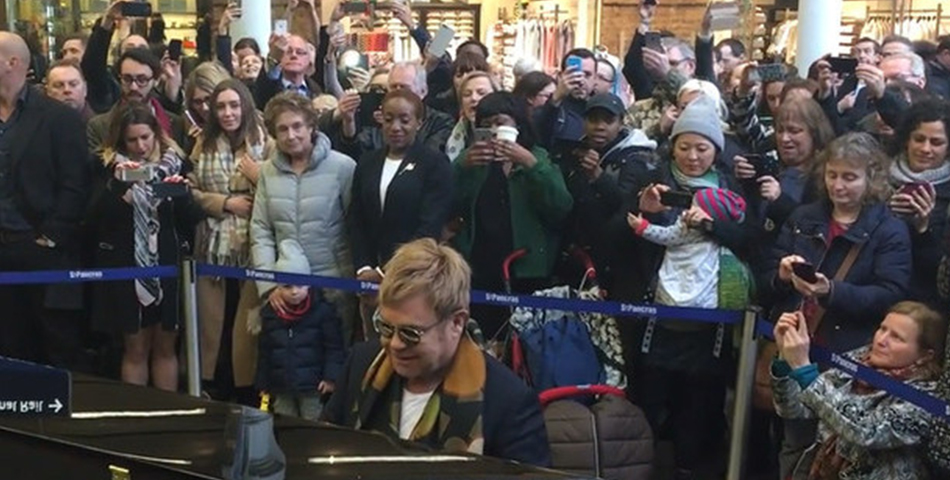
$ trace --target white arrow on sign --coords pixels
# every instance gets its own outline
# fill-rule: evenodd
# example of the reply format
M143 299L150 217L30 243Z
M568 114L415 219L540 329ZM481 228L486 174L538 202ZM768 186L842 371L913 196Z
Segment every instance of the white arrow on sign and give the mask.
M63 408L63 405L57 397L55 400L54 398L54 403L48 405L48 408L53 409L55 413L59 413L62 408Z

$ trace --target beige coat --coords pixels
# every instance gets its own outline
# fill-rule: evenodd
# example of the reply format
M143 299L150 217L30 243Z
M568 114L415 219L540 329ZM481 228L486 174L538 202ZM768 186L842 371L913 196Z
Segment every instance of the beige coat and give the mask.
M259 310L261 302L254 283L241 281L240 292L232 336L232 361L235 386L244 387L253 385L257 360L257 333L259 329ZM208 277L200 277L197 281L198 313L201 336L200 350L202 379L213 380L221 346L222 330L225 322L226 294L226 284L223 279ZM225 218L224 205L228 195L222 193L202 190L200 181L193 172L189 177L193 187L194 199L208 216L219 218ZM203 222L196 231L196 245L207 245L206 239L210 232ZM264 147L261 161L271 155L274 148L273 139L268 139ZM193 161L197 160L200 146L203 141L199 138L192 156ZM204 252L196 252L199 256Z

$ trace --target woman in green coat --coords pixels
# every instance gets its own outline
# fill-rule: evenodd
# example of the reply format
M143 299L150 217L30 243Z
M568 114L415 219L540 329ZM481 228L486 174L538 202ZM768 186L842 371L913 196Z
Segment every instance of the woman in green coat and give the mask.
M492 138L477 141L455 162L456 202L462 220L461 229L454 239L455 246L473 266L473 288L498 292L502 287L502 262L511 252L524 248L528 253L513 264L511 274L515 292L530 293L535 289L549 286L559 247L559 232L574 203L560 172L551 162L546 151L537 145L524 100L507 92L495 92L480 100L476 113L477 128L493 130ZM492 336L504 323L508 310L495 308L474 309L473 314L487 335Z

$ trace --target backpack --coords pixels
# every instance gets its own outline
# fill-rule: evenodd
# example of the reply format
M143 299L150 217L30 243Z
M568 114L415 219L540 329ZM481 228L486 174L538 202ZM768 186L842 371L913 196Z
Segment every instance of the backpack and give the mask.
M534 388L541 391L560 386L603 384L606 378L594 347L586 324L572 315L563 315L559 318L545 321L521 333L521 342Z

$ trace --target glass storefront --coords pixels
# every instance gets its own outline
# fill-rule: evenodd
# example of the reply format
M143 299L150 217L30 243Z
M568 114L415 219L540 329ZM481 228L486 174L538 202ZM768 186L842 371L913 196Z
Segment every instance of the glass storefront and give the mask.
M32 48L52 60L58 48L58 44L64 37L77 32L90 33L96 20L109 6L111 0L6 0L6 17L9 23L8 28L24 36ZM165 35L167 39L182 39L186 47L193 47L197 21L197 0L152 0L153 11L161 13L165 23Z

